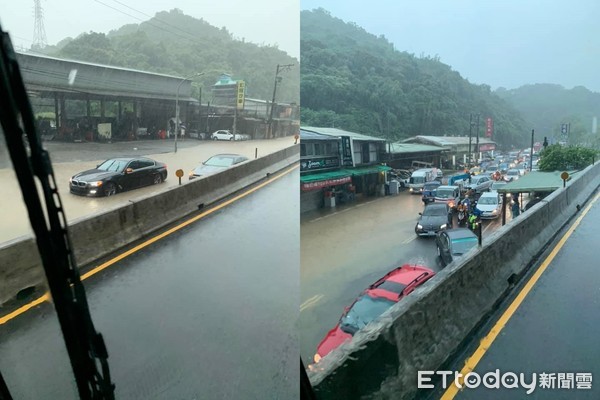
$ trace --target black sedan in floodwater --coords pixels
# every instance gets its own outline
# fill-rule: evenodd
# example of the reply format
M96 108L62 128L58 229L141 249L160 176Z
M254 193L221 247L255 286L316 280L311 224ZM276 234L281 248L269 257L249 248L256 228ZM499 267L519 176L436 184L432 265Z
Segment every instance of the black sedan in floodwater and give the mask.
M421 214L415 227L415 233L419 236L434 236L441 230L452 228L452 210L447 203L431 203L426 205L424 210Z
M88 196L110 196L120 192L133 189L144 186L162 183L167 177L167 168L166 164L147 158L117 158L109 159L100 164L94 169L84 171L73 176L70 180L70 192L77 195Z

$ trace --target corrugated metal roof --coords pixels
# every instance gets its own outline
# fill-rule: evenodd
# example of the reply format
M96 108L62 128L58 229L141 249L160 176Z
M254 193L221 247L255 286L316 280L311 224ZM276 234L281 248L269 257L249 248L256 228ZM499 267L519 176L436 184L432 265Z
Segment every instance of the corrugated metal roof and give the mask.
M412 143L416 141L427 142L431 143L433 145L443 146L464 145L468 145L469 141L469 136L437 136L419 135L414 137L404 140L405 143ZM487 138L479 137L479 144L495 144L495 142ZM476 137L474 134L471 138L472 144L476 143Z
M347 131L336 128L318 127L309 127L305 126L300 128L307 131L315 132L319 134L332 136L335 137L347 136L352 138L353 140L374 141L378 141L385 142L385 139L380 138Z
M302 129L300 129L300 136L301 140L325 140L334 141L339 140L339 138L330 136L331 135L326 135Z
M429 152L440 151L446 151L447 149L443 147L423 144L413 143L392 143L390 146L390 152L394 154L405 153Z
M513 193L530 192L537 192L552 191L563 186L563 181L560 177L562 171L545 172L537 171L532 171L519 178L518 180L511 182L497 190L499 192ZM570 178L579 171L569 171Z

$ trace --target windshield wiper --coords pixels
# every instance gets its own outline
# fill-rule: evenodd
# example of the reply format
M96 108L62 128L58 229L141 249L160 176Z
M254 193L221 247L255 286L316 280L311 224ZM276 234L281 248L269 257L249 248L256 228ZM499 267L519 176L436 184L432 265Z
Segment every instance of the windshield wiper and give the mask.
M0 28L0 117L8 149L28 213L57 315L63 334L79 393L80 399L114 399L114 386L111 382L107 360L108 356L103 338L95 329L90 315L84 288L75 262L67 229L67 223L58 192L56 182L48 153L43 148L35 127L35 121L13 47L8 34ZM38 178L41 184L44 198L43 203L38 192L34 177ZM49 226L47 227L43 204L45 203ZM24 137L28 142L30 150L29 155L26 147ZM10 399L10 394L4 396Z

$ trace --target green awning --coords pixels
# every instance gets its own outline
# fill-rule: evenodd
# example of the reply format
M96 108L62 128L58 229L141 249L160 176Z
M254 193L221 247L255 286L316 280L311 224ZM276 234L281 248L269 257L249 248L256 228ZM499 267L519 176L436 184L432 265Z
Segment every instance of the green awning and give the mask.
M555 190L563 186L563 182L560 176L562 171L547 172L533 171L521 176L518 180L513 181L498 189L499 193L505 193L550 192ZM569 180L578 171L569 171Z
M307 175L301 175L300 179L302 183L306 183L313 182L349 177L353 174L347 170L337 170L335 171L330 171L318 173Z
M358 176L375 173L383 172L391 170L393 168L383 165L373 165L373 166L353 168L344 170L348 172L353 176Z

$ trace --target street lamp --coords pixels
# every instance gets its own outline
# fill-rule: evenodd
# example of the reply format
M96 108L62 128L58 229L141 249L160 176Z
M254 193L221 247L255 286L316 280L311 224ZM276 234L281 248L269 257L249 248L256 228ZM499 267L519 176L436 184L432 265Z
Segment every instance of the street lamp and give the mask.
M176 118L175 116L176 122L175 134L174 147L174 151L176 154L177 150L177 139L179 128L179 107L178 103L179 97L179 92L182 85L185 81L190 79L194 77L203 76L204 72L200 73L196 73L189 76L185 78L183 78L177 87L176 96Z

